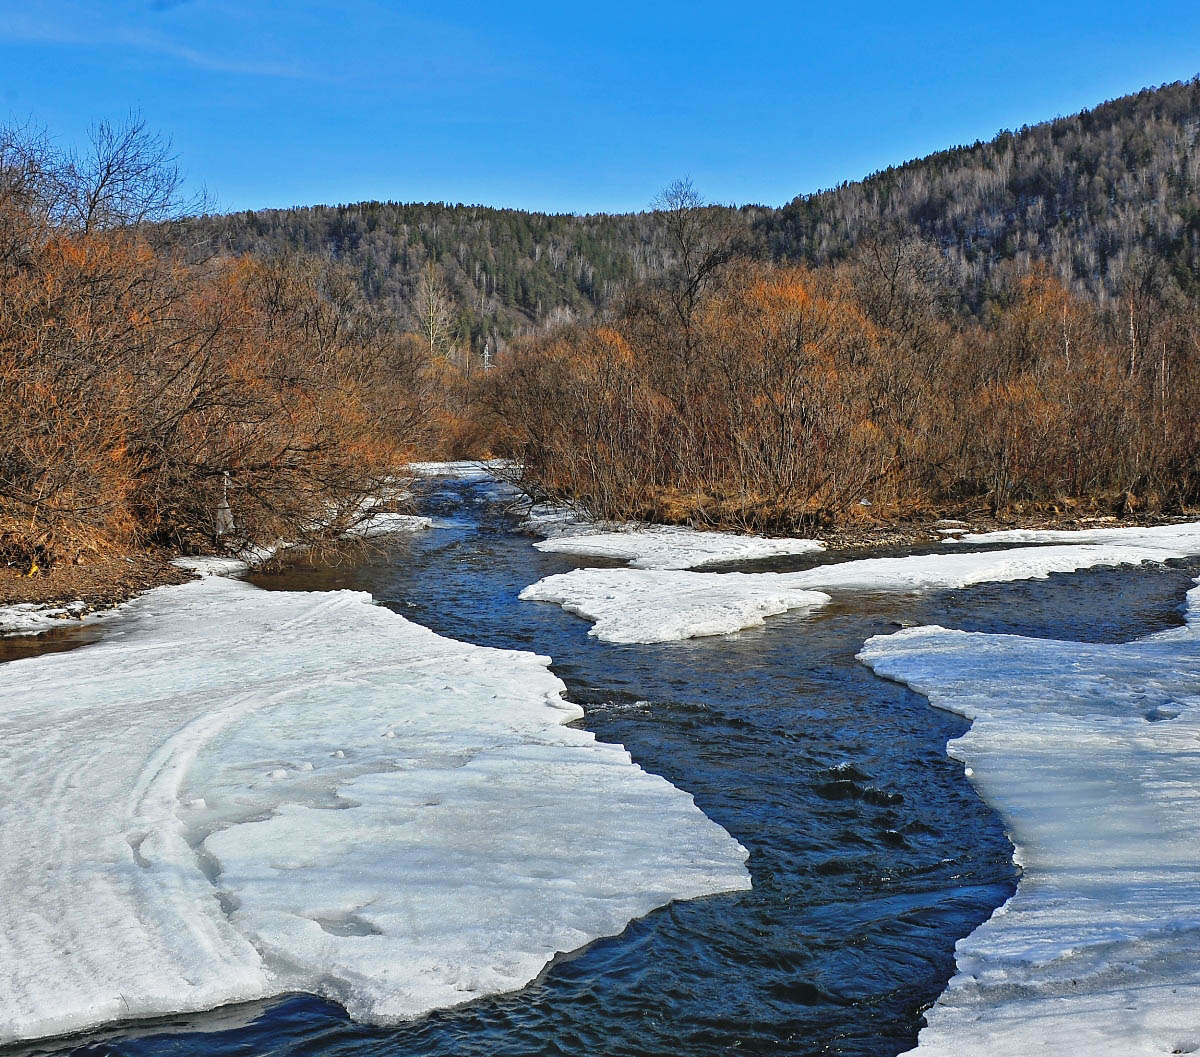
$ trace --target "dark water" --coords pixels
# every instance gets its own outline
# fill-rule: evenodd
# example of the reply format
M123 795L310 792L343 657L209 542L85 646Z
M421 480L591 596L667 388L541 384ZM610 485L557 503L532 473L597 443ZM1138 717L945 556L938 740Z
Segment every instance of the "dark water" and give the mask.
M22 636L0 637L0 663L7 661L71 650L103 638L104 624L80 624L72 621L36 636Z
M866 638L911 622L1088 641L1122 641L1179 622L1179 607L1197 567L1105 570L907 598L859 596L733 636L660 646L611 646L587 637L588 624L551 605L517 602L518 591L541 577L575 567L575 560L538 553L479 485L436 483L426 505L440 527L351 567L298 569L254 581L273 589L356 588L443 634L491 646L531 649L554 657L554 669L588 712L584 724L602 739L623 743L641 765L693 793L699 806L749 848L753 891L672 905L556 964L525 990L386 1030L355 1025L334 1005L306 996L41 1048L36 1051L100 1055L588 1055L823 1054L864 1057L898 1054L914 1045L922 1014L953 972L953 946L1010 894L1016 881L1010 843L944 748L966 725L901 687L876 678L853 658Z

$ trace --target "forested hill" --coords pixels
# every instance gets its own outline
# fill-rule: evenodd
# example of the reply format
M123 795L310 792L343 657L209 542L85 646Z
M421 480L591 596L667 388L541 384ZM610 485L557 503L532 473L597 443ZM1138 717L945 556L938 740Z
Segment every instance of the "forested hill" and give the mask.
M943 151L822 193L799 197L774 215L763 228L769 253L777 257L821 263L846 256L862 238L907 229L936 244L949 259L957 286L975 306L987 292L991 270L1001 261L1044 261L1070 288L1101 299L1118 295L1129 281L1143 281L1157 268L1156 282L1175 281L1193 296L1200 274L1200 78L1123 97L1079 114L1000 134L991 141Z
M1195 297L1200 269L1200 79L1130 95L1072 116L1000 134L989 142L950 149L821 193L799 197L780 209L752 205L728 212L745 249L779 259L823 263L846 257L865 239L918 236L936 245L946 259L946 272L965 311L978 311L992 293L998 264L1043 261L1077 292L1102 300L1116 296L1131 282L1176 285ZM478 351L487 339L495 349L514 334L576 316L586 318L610 303L626 285L659 272L670 264L669 243L652 213L583 216L549 215L471 205L370 203L272 210L200 218L191 224L190 236L224 251L270 253L290 247L342 261L358 279L370 299L392 311L402 326L419 329L415 295L420 273L429 261L437 266L455 308L455 329Z
M650 213L610 215L553 215L466 205L365 202L358 204L258 211L200 218L191 223L189 235L229 252L261 254L292 248L344 261L359 278L369 299L392 310L403 326L420 331L417 291L422 270L432 261L455 309L455 326L477 351L490 339L494 351L515 334L574 318L589 318L630 284L662 271L669 263L668 241ZM746 207L730 211L746 233L773 211Z

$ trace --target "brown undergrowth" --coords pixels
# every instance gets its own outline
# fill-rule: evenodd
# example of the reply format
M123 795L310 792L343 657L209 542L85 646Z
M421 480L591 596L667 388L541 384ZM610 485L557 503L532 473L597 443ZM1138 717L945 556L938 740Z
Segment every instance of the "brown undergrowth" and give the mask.
M910 245L887 258L868 254L839 267L819 270L734 260L691 295L657 285L639 290L605 326L567 329L527 343L489 378L491 401L507 426L506 452L524 466L523 485L531 495L575 503L599 518L652 520L786 535L951 517L982 508L992 518L1172 515L1200 501L1200 314L1192 303L1102 307L1074 299L1055 279L1035 269L1009 275L1005 297L981 319L965 319L942 306L935 250Z
M336 266L293 254L264 259L212 257L199 261L163 241L163 228L148 223L168 214L174 181L159 142L136 125L94 136L95 157L85 166L22 130L0 130L0 563L21 568L109 567L109 560L155 551L242 550L283 540L317 544L342 535L412 454L427 444L431 371L418 339L399 333L365 302L353 278Z

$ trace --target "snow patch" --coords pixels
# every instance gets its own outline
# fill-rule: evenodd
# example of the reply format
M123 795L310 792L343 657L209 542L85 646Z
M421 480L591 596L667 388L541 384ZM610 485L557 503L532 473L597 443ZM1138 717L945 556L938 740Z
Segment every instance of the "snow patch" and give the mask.
M556 602L572 613L595 623L589 634L602 640L617 643L659 643L709 635L720 635L763 624L766 617L796 609L817 607L828 603L830 595L781 582L781 577L773 574L715 574L627 569L583 569L544 579L523 590L519 597L524 600Z
M348 531L347 536L363 538L372 538L390 535L419 532L432 528L433 524L432 517L403 514L385 511L370 514Z
M642 569L674 570L693 569L721 563L817 552L825 547L820 541L806 539L770 538L704 531L678 526L629 525L618 531L595 531L561 535L538 542L533 546L544 552L627 560L632 568Z
M814 553L825 549L822 541L791 538L772 538L635 522L597 521L569 506L545 503L534 506L523 521L523 529L547 538L533 545L540 551L574 555L587 558L601 557L627 561L633 568L675 570L702 568L709 565L787 555Z
M1200 553L1200 523L1192 522L1170 525L1071 530L1041 530L1019 529L967 534L945 543L997 544L1102 544L1162 548L1189 554Z
M448 477L465 481L483 481L495 479L495 471L511 467L511 463L505 460L462 460L458 461L428 462L408 463L407 470L418 477Z
M744 849L697 808L690 796L634 765L625 751L566 724L582 715L541 657L451 641L389 612L358 592L266 592L220 574L154 590L129 604L104 641L69 652L0 665L0 1042L84 1030L110 1021L200 1010L301 990L327 995L361 1018L388 1022L525 985L558 953L575 949L670 901L749 888Z
M74 601L67 603L18 603L0 607L0 636L35 635L56 628L83 621L88 615L87 602Z
M625 531L640 525L640 523L596 520L577 508L568 505L553 503L539 503L532 506L523 520L521 527L527 532L540 535L549 539L565 536Z
M1162 561L1200 551L1200 536L1157 537L1155 545L1126 543L1022 548L984 553L943 553L834 563L795 573L730 574L626 569L582 569L545 578L522 591L522 600L557 602L568 611L597 622L590 634L603 640L622 643L655 643L731 632L761 624L766 616L821 604L838 592L905 592L958 588L978 583L1030 579L1097 566Z
M251 569L251 562L243 559L225 556L192 556L190 557L179 557L172 560L173 565L191 572L200 577L218 576L231 577L238 577ZM268 560L273 552L265 552L261 560Z
M881 676L899 681L928 697L932 704L974 720L970 732L950 743L950 754L968 765L966 773L1006 822L1024 873L1015 896L957 947L957 973L927 1018L916 1052L930 1057L985 1053L992 1057L1026 1057L1034 1052L1078 1053L1096 1057L1134 1057L1189 1052L1200 1035L1200 732L1200 588L1189 593L1188 626L1122 645L1082 644L920 627L868 640L859 658Z

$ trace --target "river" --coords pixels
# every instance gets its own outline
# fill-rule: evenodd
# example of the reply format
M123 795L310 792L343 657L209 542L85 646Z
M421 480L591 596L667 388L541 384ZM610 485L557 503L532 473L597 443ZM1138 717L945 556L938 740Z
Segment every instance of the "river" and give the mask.
M785 615L738 635L653 646L613 646L588 637L589 624L550 604L517 601L518 591L541 578L584 563L535 550L485 483L440 479L432 483L421 510L436 519L429 532L392 538L377 552L346 566L302 565L252 582L274 590L354 588L444 635L484 645L545 653L599 739L624 744L638 764L693 794L699 807L749 849L752 891L671 905L631 924L623 934L560 959L524 990L386 1029L354 1024L332 1003L305 996L26 1049L35 1053L150 1055L481 1055L522 1054L703 1055L729 1052L884 1057L913 1047L922 1016L953 972L953 947L1012 893L1018 877L1003 828L944 749L966 724L898 685L879 679L853 658L867 638L913 623L1084 641L1118 642L1179 623L1179 604L1200 565L1106 569L916 596L852 594L810 613ZM103 632L101 627L31 645L12 641L0 657L66 647ZM796 568L803 560L757 564L757 568Z

